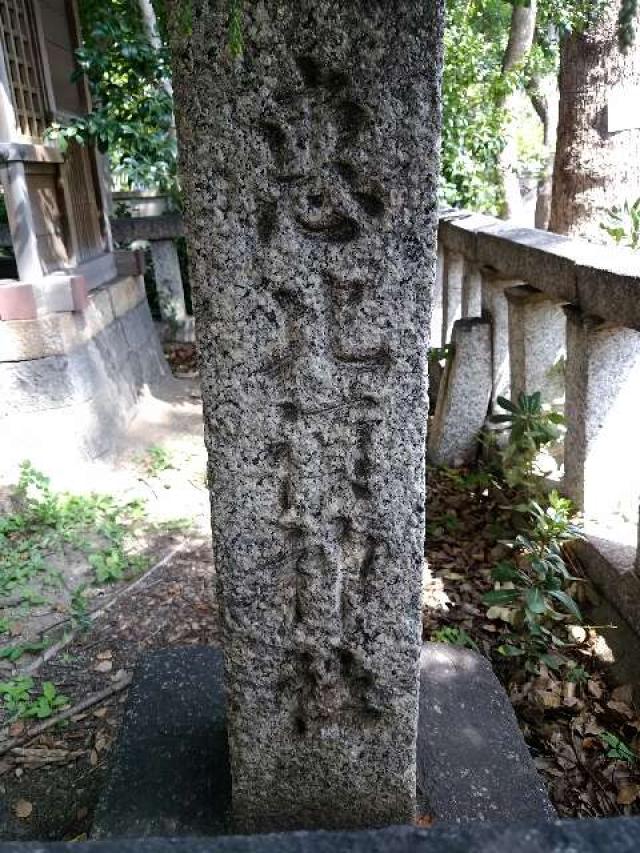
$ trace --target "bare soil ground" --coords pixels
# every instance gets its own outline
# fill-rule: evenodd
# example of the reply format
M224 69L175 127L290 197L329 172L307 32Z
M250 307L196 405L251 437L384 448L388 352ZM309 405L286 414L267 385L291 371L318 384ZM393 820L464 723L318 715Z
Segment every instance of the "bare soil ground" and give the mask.
M74 704L121 681L134 670L138 657L146 651L156 648L213 643L217 638L217 621L212 589L213 569L209 542L194 540L129 594L121 596L117 604L85 634L81 635L58 656L46 664L39 673L40 679L53 681ZM56 840L80 838L88 831L108 765L110 751L118 730L127 693L123 690L86 711L73 716L66 725L54 728L0 758L0 784L7 813L1 816L0 838ZM23 722L11 726L10 736L22 736L28 729ZM168 552L178 543L175 537L156 543Z
M69 469L58 465L54 454L47 472L53 489L83 496L91 492L108 495L120 504L137 499L144 502L144 519L132 543L147 565L138 571L126 571L123 578L110 583L97 583L83 554L67 547L55 555L53 568L63 576L60 585L32 584L46 601L27 606L16 597L0 599L0 615L12 628L0 640L0 649L37 640L48 625L62 623L49 637L50 649L24 654L16 661L0 658L0 682L31 671L36 691L47 681L74 706L111 689L113 694L32 739L28 737L39 720L11 720L0 711L0 839L49 840L82 838L90 826L127 696L126 685L141 654L151 649L217 642L217 631L206 480L206 454L203 442L201 404L193 347L179 347L168 355L178 379L146 394L126 435L110 458ZM85 583L90 624L82 626L69 621L69 603L74 590ZM17 458L12 468L4 469L1 484L5 497L18 480ZM19 747L6 751L8 741L19 741ZM11 511L10 502L4 501L3 512Z

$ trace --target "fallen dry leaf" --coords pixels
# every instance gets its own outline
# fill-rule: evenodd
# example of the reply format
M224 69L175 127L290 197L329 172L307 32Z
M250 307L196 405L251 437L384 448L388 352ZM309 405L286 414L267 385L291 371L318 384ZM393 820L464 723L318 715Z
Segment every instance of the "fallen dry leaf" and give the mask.
M110 660L100 660L94 667L94 671L101 673L106 673L111 671L113 667L113 662Z
M30 817L33 811L33 804L27 800L21 799L15 803L14 808L13 807L14 812L19 819L26 819Z
M635 801L640 794L640 785L636 784L628 784L621 787L616 798L616 802L621 805L629 805Z

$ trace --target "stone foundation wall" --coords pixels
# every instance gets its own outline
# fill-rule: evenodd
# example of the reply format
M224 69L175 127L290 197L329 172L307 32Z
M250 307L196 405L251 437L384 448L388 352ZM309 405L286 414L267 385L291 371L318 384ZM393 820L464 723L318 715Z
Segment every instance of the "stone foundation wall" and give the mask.
M66 312L24 321L0 322L0 467L8 468L25 458L47 469L50 465L97 458L111 450L119 433L134 416L141 391L170 375L157 337L146 299L141 276L125 276L92 292L87 310L81 314Z

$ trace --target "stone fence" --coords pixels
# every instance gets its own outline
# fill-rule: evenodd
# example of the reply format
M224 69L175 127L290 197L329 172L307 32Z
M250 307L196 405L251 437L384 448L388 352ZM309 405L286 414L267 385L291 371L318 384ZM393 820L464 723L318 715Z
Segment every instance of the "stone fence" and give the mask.
M428 448L432 462L453 465L471 462L477 452L477 438L500 395L516 399L520 393L541 392L543 403L565 413L566 423L562 463L557 472L558 485L583 511L590 542L581 547L589 572L635 627L640 627L640 583L638 579L637 534L640 476L640 253L521 227L483 215L449 209L440 218L437 275L431 333L433 348L448 347Z

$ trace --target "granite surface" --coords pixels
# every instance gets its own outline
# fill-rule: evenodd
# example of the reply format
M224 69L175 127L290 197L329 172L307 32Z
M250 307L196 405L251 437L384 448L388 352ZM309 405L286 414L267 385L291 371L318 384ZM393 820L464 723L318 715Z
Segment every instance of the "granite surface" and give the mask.
M421 570L424 532L424 444L427 403L426 368L431 286L434 277L442 15L442 0L403 0L390 9L382 0L306 0L290 5L272 0L242 6L243 56L233 59L229 49L227 4L195 5L185 30L183 2L168 2L187 235L193 281L211 488L213 538L223 624L235 819L239 830L372 826L412 820L414 812Z

